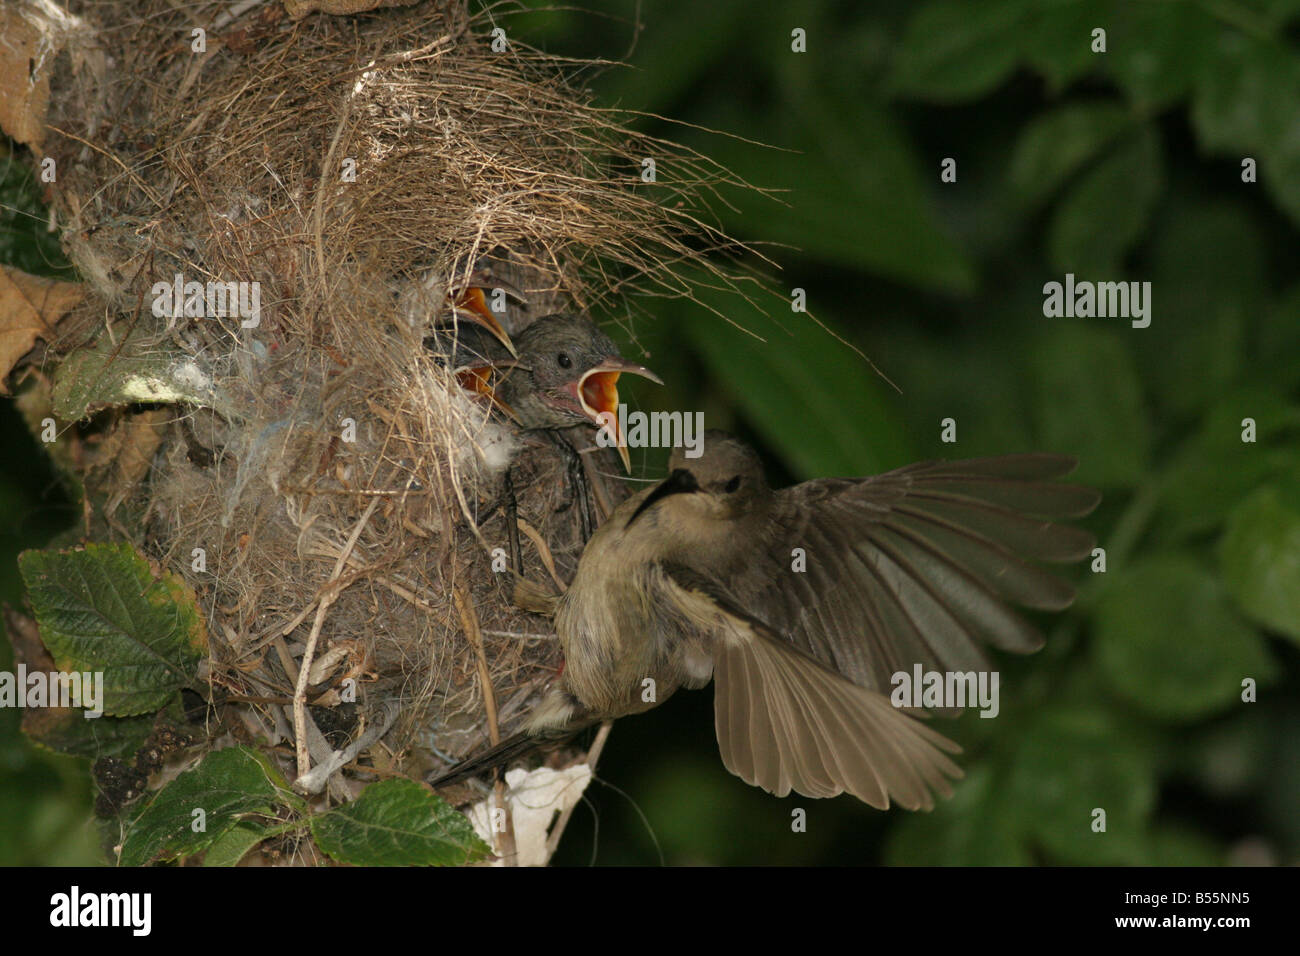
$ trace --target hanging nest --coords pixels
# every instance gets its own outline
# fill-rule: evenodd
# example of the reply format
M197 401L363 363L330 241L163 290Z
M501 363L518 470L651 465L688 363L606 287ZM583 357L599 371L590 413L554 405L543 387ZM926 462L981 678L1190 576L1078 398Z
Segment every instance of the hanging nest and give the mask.
M562 458L552 443L522 435L459 386L444 357L425 345L434 327L454 327L456 292L484 267L523 293L509 308L514 328L560 309L643 323L647 297L688 295L695 280L734 286L736 246L713 227L699 197L730 177L696 153L629 132L618 114L595 107L572 79L577 70L501 36L457 3L431 3L346 16L312 14L292 2L188 4L137 2L30 3L23 13L45 39L36 74L50 85L47 129L31 145L58 170L49 195L65 248L88 292L26 356L21 406L35 425L52 415L59 424L54 454L86 492L81 540L125 542L193 590L207 641L199 705L181 741L209 749L240 740L275 755L287 777L337 803L378 777L426 778L517 728L562 662L547 622L514 609L500 557L507 540L501 475L513 467L528 578L568 580L583 545ZM615 458L586 457L604 509L627 494ZM307 657L305 747L318 774L304 782L293 703ZM644 156L673 171L671 185L641 182ZM228 291L225 313L186 282ZM105 781L121 763L100 763L108 804L121 801Z

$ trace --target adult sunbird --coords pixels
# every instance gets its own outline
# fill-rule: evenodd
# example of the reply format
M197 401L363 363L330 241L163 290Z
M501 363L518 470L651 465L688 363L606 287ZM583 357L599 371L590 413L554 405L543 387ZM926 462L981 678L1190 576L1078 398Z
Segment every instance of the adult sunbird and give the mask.
M623 502L588 542L569 590L554 598L525 583L517 591L521 603L553 616L566 661L562 672L526 724L524 736L508 741L442 779L457 779L519 751L530 737L564 735L596 722L650 709L681 687L696 688L715 680L715 728L724 765L747 782L783 797L792 790L814 798L848 792L876 808L928 809L962 772L948 756L960 748L889 700L890 676L919 664L929 672L986 670L984 645L1023 654L1039 649L1044 639L1010 605L1058 611L1073 602L1074 588L1032 561L1073 562L1090 554L1095 540L1086 531L1054 521L1090 513L1100 496L1089 488L1052 481L1074 469L1072 458L1042 453L912 465L868 478L815 480L777 491L767 486L757 454L731 436L707 431L701 457L692 461L675 452L667 480ZM791 559L800 548L805 564Z

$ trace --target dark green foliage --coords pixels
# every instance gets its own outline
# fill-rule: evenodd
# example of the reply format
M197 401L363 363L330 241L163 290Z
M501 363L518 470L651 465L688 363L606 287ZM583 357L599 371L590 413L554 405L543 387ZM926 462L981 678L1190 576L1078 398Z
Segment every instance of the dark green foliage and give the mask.
M704 409L707 425L740 431L765 449L774 479L876 471L912 460L1038 450L1078 454L1080 478L1104 489L1105 503L1087 522L1106 551L1106 573L1073 569L1082 597L1067 614L1042 619L1048 646L1027 660L1001 656L1002 712L994 721L969 715L940 728L963 743L966 776L954 798L929 815L879 814L850 801L773 800L725 773L712 740L711 692L683 693L651 714L619 722L602 759L601 775L632 797L639 810L598 783L590 793L601 816L597 862L839 863L1225 863L1243 838L1260 837L1281 863L1300 859L1300 759L1300 622L1300 46L1300 2L1293 0L1134 2L1031 0L754 4L746 0L623 2L604 19L570 8L502 17L509 32L556 53L616 59L628 50L637 9L644 24L626 67L594 76L599 101L688 122L641 121L650 132L685 141L778 196L727 193L716 211L722 225L778 262L777 293L805 290L810 311L878 364L901 394L826 330L772 298L763 317L736 299L701 297L763 340L748 339L701 306L681 301L638 302L656 321L635 323L636 341L669 386L626 390L647 409ZM1140 329L1119 318L1045 318L1042 287L1070 272L1083 280L1152 282L1152 324ZM560 858L584 863L594 854L591 818L579 809ZM48 795L59 783L52 766L25 758L34 793ZM33 814L7 770L0 799L18 820ZM235 858L250 838L236 826L213 849ZM32 848L0 842L0 861L31 860ZM957 420L957 444L940 442L942 419ZM939 180L945 158L957 160L957 182ZM794 809L807 810L807 833L791 832ZM806 30L807 53L791 52L793 29ZM43 252L5 253L25 269ZM1093 53L1093 29L1106 29L1106 53ZM1257 703L1241 701L1245 679L1257 681ZM1243 160L1254 160L1258 182L1243 182ZM1092 830L1097 808L1106 810L1106 833ZM68 799L86 799L69 774Z

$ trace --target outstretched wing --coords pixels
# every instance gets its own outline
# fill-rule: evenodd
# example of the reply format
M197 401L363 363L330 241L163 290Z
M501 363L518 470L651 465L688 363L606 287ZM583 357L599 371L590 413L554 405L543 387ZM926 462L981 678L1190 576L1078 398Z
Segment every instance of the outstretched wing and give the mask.
M793 790L809 797L831 797L847 791L872 806L885 810L892 802L908 809L932 809L935 791L946 797L952 793L947 777L961 777L961 770L943 752L960 752L957 745L891 705L886 696L859 687L794 647L790 641L741 609L715 585L682 568L665 567L668 598L714 651L715 723L721 756L729 772L780 797Z
M1087 515L1101 497L1091 489L1049 480L1072 471L1075 459L1045 453L960 461L920 463L867 479L831 479L812 481L778 492L769 545L757 559L745 562L727 585L753 613L787 636L795 646L867 690L887 691L891 675L919 663L927 670L966 671L986 668L982 645L1024 654L1040 648L1043 638L1012 606L1058 611L1073 602L1074 588L1034 562L1073 562L1088 555L1096 542L1088 532L1053 520Z

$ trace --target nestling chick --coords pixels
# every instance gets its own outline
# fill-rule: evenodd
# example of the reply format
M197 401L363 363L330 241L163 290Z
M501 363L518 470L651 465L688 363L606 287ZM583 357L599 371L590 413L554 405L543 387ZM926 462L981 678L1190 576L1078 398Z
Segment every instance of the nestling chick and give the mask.
M522 427L533 429L559 429L585 423L601 427L603 415L612 416L612 428L625 469L630 470L630 460L624 437L617 432L619 396L617 382L623 372L638 375L662 385L661 378L643 366L622 358L615 343L591 321L578 315L560 313L537 320L516 337L520 361L503 376L496 394L513 411Z
M618 433L619 378L624 372L638 375L662 385L661 379L647 368L622 358L615 343L591 321L576 314L558 313L538 319L513 337L518 356L507 355L499 341L476 327L464 327L457 337L452 363L462 387L484 395L525 429L556 430L586 423L600 428L607 420L626 470L630 470L630 458L623 436Z

